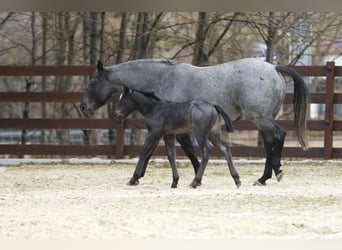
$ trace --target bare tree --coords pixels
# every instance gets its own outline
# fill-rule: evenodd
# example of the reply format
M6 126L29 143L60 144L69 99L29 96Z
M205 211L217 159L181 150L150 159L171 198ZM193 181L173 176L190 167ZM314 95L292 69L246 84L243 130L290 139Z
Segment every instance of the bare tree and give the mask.
M121 63L123 60L124 53L126 46L127 34L127 30L129 15L127 12L125 12L121 14L121 20L119 36L119 40L118 44L116 60L116 64Z
M205 12L199 12L198 15L198 24L194 46L194 51L192 63L194 65L203 65L208 62L208 57L205 46L206 37L209 29L208 16L209 15Z
M31 64L34 65L36 64L37 39L36 34L36 27L35 29L36 21L36 13L32 11L31 16L31 20L30 24L31 28L31 38L32 42L31 49ZM29 101L24 103L23 114L22 116L25 120L25 118L29 118L29 111L30 105ZM26 93L27 92L31 91L31 88L34 82L32 77L28 77L30 78L25 79L26 84L25 89ZM23 129L21 135L21 144L26 144L28 139L27 134L27 129ZM19 155L19 157L24 157L21 155Z
M5 17L0 20L0 30L1 28L11 17L14 13L15 12L11 12L7 13Z
M137 12L136 23L135 36L134 40L130 59L140 59L148 57L150 52L152 51L151 44L152 37L156 28L161 21L163 16L163 12L158 13L146 12Z

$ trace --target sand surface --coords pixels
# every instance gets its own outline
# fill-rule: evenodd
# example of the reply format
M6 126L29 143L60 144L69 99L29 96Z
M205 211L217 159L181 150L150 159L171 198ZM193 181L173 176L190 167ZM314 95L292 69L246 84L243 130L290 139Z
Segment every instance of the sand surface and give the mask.
M215 239L219 238L238 239L277 239L292 238L301 239L342 238L342 162L294 162L289 161L283 164L285 175L280 184L274 179L269 180L266 187L256 187L251 184L260 176L264 165L257 163L237 162L236 167L240 174L242 183L240 189L236 188L225 164L209 163L201 186L195 190L189 187L193 174L192 167L187 163L179 163L180 181L177 189L171 189L171 171L167 163L155 162L150 164L145 176L140 181L140 185L132 187L126 185L133 172L135 165L120 162L108 164L75 164L53 163L47 164L39 163L14 166L0 166L0 239L18 238L31 239L77 239L92 238L96 239L115 238L196 238Z

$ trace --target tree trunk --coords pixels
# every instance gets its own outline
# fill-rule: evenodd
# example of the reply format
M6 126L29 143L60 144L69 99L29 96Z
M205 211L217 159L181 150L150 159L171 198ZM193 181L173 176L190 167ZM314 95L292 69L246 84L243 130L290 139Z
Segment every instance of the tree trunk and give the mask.
M142 46L143 26L144 18L143 20L144 14L141 12L139 12L137 16L136 27L135 32L135 36L132 54L131 55L131 60L143 58L142 55L145 52L142 52Z
M35 28L36 18L36 13L32 11L31 16L31 37L32 41L31 52L31 64L34 65L36 64L36 52L37 48L36 43L36 32ZM29 109L30 103L25 101L24 106L23 113L23 117L24 119L29 118ZM30 78L25 79L26 83L26 89L25 87L26 92L29 92L31 87L33 83L33 81L32 77L28 77ZM22 131L21 138L21 144L26 144L27 142L27 129L23 129ZM22 155L17 156L21 158L24 156Z
M97 47L98 31L97 27L98 25L98 19L99 13L97 12L91 12L90 15L90 23L91 21L90 28L90 51L90 64L92 65L96 64L96 63L98 59L98 51Z
M272 63L273 63L274 52L276 40L277 25L274 12L270 12L269 14L268 21L268 29L266 43L266 61Z
M193 57L192 64L197 66L204 65L208 62L208 56L206 52L205 46L205 42L209 24L208 23L208 14L205 12L199 12L198 15L198 20L197 24L198 24L196 35L196 40L194 49L194 53Z
M99 37L100 35L100 41L99 56L99 60L101 61L103 60L104 52L105 36L105 18L106 12L102 12L101 15L100 28L100 32Z
M46 65L47 44L48 36L48 18L46 13L41 13L42 21L42 65ZM42 110L41 112L42 118L46 118L47 116L47 106L45 102L44 102L42 103L41 104ZM46 76L42 76L41 81L41 91L44 92L46 91ZM45 129L41 130L40 141L41 144L44 144L45 142L46 135L44 130Z
M116 64L123 62L123 59L124 51L126 47L126 37L128 22L128 14L129 13L125 12L121 14L121 21L119 38L118 51L116 59Z
M153 51L153 46L151 43L151 38L154 34L154 31L162 19L163 15L163 12L162 12L155 14L155 18L153 18L154 14L155 13L147 12L139 12L137 16L137 21L136 26L135 37L134 41L133 50L131 54L131 59L140 59L147 58L151 51Z
M67 58L66 53L66 49L68 45L68 37L66 24L68 19L68 14L64 13L65 12L61 12L56 14L55 18L56 18L55 24L56 40L56 51L55 55L56 59L56 65L65 65ZM69 88L69 84L64 76L57 76L55 82L56 80L56 90L62 92L66 92ZM56 137L57 143L62 144L66 144L69 139L69 135L62 130L56 129ZM61 118L65 118L69 114L65 103L61 103L60 108L56 106L55 110L59 108L59 112Z

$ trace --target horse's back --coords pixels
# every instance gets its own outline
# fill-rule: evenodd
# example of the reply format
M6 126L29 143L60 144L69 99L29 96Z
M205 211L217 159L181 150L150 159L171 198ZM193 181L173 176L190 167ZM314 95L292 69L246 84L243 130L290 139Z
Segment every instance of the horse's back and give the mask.
M285 94L285 87L283 79L272 64L251 58L246 58L217 65L205 67L185 66L177 65L177 68L181 68L180 73L183 77L178 76L178 82L174 83L176 88L182 85L178 90L179 95L184 95L184 99L186 98L191 99L195 98L205 100L211 103L220 105L227 114L234 120L243 115L252 120L267 114L273 116L277 113L284 98Z

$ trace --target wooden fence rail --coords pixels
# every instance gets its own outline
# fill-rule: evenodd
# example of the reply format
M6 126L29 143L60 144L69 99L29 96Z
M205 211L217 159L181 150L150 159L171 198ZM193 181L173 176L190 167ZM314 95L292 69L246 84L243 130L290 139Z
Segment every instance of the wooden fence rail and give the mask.
M108 119L90 119L84 118L56 119L18 118L14 119L10 118L2 118L0 113L0 129L116 129L116 145L92 145L81 144L73 145L27 144L0 144L0 155L47 155L70 156L74 155L91 156L95 156L102 155L116 158L131 157L136 157L141 149L141 145L124 145L124 133L125 129L142 129L146 127L143 119L128 119L120 123L116 123L112 120ZM312 94L310 102L325 104L325 115L324 120L309 120L307 125L309 130L314 131L324 131L324 147L313 147L306 151L302 151L299 147L284 147L283 157L318 158L330 159L335 158L342 158L342 148L333 146L334 135L333 131L342 131L342 120L334 120L333 110L334 104L342 104L342 93L334 93L334 82L336 78L342 76L342 66L335 66L334 62L327 62L326 66L292 66L296 71L303 76L316 76L325 77L326 89L325 93ZM93 74L96 66L0 66L0 77L9 76L89 76ZM78 92L0 92L0 102L5 103L17 102L40 103L48 102L65 103L79 103L84 93ZM264 148L255 146L232 146L232 154L236 157L264 157ZM249 121L243 120L234 122L235 130L256 130L255 126ZM278 120L279 124L289 131L294 130L294 120ZM293 94L287 94L285 100L285 104L292 104ZM153 155L165 155L163 147L159 146ZM177 155L184 156L183 151L177 146ZM218 150L213 150L213 156L222 156Z

